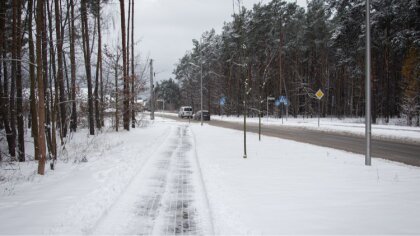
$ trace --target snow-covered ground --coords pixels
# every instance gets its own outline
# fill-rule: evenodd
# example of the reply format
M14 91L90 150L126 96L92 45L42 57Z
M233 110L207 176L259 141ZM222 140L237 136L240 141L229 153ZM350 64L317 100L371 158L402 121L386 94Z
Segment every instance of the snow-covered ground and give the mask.
M248 158L243 160L243 132L204 125L181 123L170 119L158 118L144 127L122 132L107 131L93 138L88 136L86 130L79 131L67 145L67 153L58 163L55 171L49 171L42 177L35 174L36 162L19 163L0 166L0 234L219 234L345 234L420 234L420 168L374 158L372 167L365 167L363 156L337 150L269 137L263 137L260 143L256 134L248 134ZM86 156L87 162L80 161Z
M363 118L346 118L342 119L332 118L320 118L320 127L318 127L318 118L295 118L291 117L287 118L267 118L265 117L261 119L262 125L270 125L296 127L305 129L318 130L324 132L328 132L343 133L351 135L361 136L365 136L365 126ZM376 124L372 125L372 137L380 139L388 139L397 141L415 143L420 145L420 127L411 127L398 125L400 120L393 120L392 124L387 125L383 124ZM229 116L224 116L212 115L211 120L220 120L230 122L243 123L243 117ZM259 121L258 117L250 117L246 120L251 124L257 124ZM176 116L176 114L167 112L157 112L157 114L162 114Z

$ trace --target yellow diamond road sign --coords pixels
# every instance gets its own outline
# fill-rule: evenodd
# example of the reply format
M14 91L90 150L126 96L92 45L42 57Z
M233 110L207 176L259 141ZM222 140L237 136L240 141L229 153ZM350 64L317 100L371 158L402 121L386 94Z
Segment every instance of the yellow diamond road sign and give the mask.
M324 94L321 90L320 88L316 93L315 96L316 94L316 96L319 100L323 98L322 97L324 96Z

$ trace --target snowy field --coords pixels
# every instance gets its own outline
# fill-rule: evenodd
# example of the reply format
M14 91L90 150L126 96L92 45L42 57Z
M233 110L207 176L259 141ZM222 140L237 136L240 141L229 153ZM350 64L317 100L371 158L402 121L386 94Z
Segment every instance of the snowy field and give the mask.
M48 171L45 177L36 176L36 162L0 166L0 234L215 234L219 235L244 234L420 234L420 168L374 158L371 167L364 166L363 156L328 148L263 136L261 143L256 134L248 134L248 159L243 159L243 132L206 125L180 123L170 119L158 118L143 127L126 132L107 131L92 138L87 135L87 130L81 130L72 138L58 163L55 171Z
M317 130L324 132L328 132L341 133L358 136L365 136L365 131L364 118L346 118L342 119L332 118L320 118L320 127L318 127L318 118L295 118L291 117L287 118L267 118L265 117L261 119L262 125L272 125L281 126L296 127L304 129ZM399 119L391 120L390 124L378 124L372 125L372 137L379 139L383 139L420 144L420 127L411 127L399 125L403 122ZM229 116L224 116L212 115L211 120L218 120L230 122L243 123L243 117ZM259 120L258 117L252 117L246 119L251 124L258 124ZM167 112L159 112L156 114L162 114L176 116L176 114Z

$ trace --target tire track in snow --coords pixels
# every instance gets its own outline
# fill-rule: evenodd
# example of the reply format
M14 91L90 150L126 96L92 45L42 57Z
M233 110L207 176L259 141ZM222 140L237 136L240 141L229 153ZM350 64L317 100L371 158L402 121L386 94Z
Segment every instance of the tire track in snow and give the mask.
M188 139L186 127L183 127L180 133L181 148L176 152L176 163L174 167L174 175L172 178L172 185L169 194L169 199L167 200L165 222L166 226L164 230L165 234L200 234L197 227L196 216L197 212L193 206L194 203L193 196L194 189L191 183L192 173L192 168L187 154L191 149L191 144L189 139Z
M195 146L193 149L193 139L188 125L179 126L179 140L180 144L178 149L175 154L166 193L163 200L162 213L157 221L153 234L178 235L192 235L213 234L211 219L208 215L208 205L205 200L207 198L201 179L201 172L196 161Z
M141 154L148 156L147 158L140 167L136 175L132 177L126 188L119 196L114 202L104 213L99 219L93 227L85 232L87 234L102 234L107 233L122 234L126 233L129 228L132 219L127 221L124 225L116 225L113 222L118 214L122 214L119 212L123 208L127 208L127 206L121 206L132 202L132 200L123 198L129 198L131 197L126 195L134 196L138 189L140 184L139 182L141 176L145 174L145 173L156 158L156 155L162 155L159 151L162 147L173 148L171 145L167 145L168 142L173 143L174 137L172 137L174 132L172 130L173 127L170 127L161 135L150 143L151 148Z
M101 217L95 228L89 231L88 234L111 234L166 235L185 234L192 235L213 234L211 219L208 214L208 205L201 175L196 157L194 143L191 131L187 125L176 125L172 132L168 133L163 141L148 159L127 189L109 211Z
M165 193L167 187L168 177L173 155L174 157L175 150L179 148L179 144L177 138L171 140L171 144L155 162L152 168L154 169L154 173L151 177L147 182L148 188L148 192L140 198L140 201L136 203L135 210L136 208L136 214L139 218L137 227L139 231L136 232L136 234L144 235L148 235L152 234L154 227L156 219L160 212L162 204L162 199ZM177 134L179 131L177 129Z

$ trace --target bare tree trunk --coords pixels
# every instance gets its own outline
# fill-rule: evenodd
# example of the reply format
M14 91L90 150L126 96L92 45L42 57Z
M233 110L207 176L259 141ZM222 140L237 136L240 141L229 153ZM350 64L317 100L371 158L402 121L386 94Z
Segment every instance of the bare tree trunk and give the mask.
M43 16L42 18L43 22L42 37L42 49L43 81L43 88L45 111L44 115L45 123L45 133L48 150L48 155L51 156L52 144L51 140L51 136L50 105L50 93L48 93L49 87L48 82L49 74L48 59L48 53L47 18L47 1L44 0L43 12ZM39 109L38 112L42 112Z
M66 97L64 85L63 61L63 42L61 30L61 13L59 5L59 1L54 1L55 5L55 21L57 49L57 56L58 68L57 79L59 91L59 97L60 125L61 143L63 146L63 137L66 137L67 133L66 114ZM58 91L55 92L58 93Z
M9 153L12 159L14 159L16 155L16 140L13 134L11 124L10 100L8 99L9 97L8 68L7 64L5 60L3 60L3 75L4 79L3 84L3 94L2 98L3 102L2 112L3 116L3 122L6 133L6 137L8 144ZM7 58L7 51L8 49L6 29L6 19L7 21L6 12L6 8L5 1L2 1L2 5L4 12L3 11L4 17L0 18L1 27L3 28L0 32L2 35L2 54L3 58Z
M104 111L105 107L104 96L104 92L103 75L102 59L102 55L101 54L100 63L101 61L100 72L100 106L100 117L101 127L104 127Z
M0 63L0 129L4 129L4 125L3 123L5 114L4 107L3 96L4 98L3 91L2 74L2 63ZM0 55L0 60L3 61L3 58L1 52ZM0 7L0 17L2 17L1 14L1 4ZM2 51L2 46L0 46L0 51ZM1 157L0 155L0 161L2 161ZM1 40L0 38L0 43L2 43ZM1 28L0 26L0 30L2 30ZM0 36L1 37L2 37L1 33ZM1 151L0 154L1 155Z
M101 128L102 127L104 127L104 100L103 81L103 75L102 56L102 43L101 26L100 15L101 17L100 9L101 9L99 4L98 17L98 45L98 54L99 70L100 90L100 117L99 119Z
M34 159L39 161L39 155L38 132L38 115L36 103L36 97L35 92L36 86L35 65L34 67L35 61L35 53L33 36L32 32L33 16L33 11L34 7L33 4L34 0L29 0L28 3L29 20L28 24L29 44L29 58L30 62L29 66L30 84L30 102L31 120L32 124L31 127L32 135L34 138Z
M127 54L127 70L126 74L127 74L128 83L131 84L130 67L130 33L131 15L131 0L128 0L128 11L127 30L127 35L126 42L127 48L126 46ZM129 88L129 109L128 113L129 117L128 119L130 120L131 119L132 107L132 102L131 104L132 98L132 94ZM130 121L129 122L130 124Z
M129 114L129 82L127 72L127 59L126 38L125 17L124 0L120 0L121 25L122 33L122 42L123 64L123 76L124 84L123 91L124 95L123 106L123 125L124 129L128 130L130 129L129 122L130 117Z
M37 0L36 28L36 42L37 68L38 94L38 100L39 98L38 107L39 116L38 131L38 139L40 154L40 158L38 168L38 174L44 175L46 158L45 137L44 120L45 122L45 111L44 106L45 108L44 93L44 85L42 75L43 75L41 66L42 62L42 49L41 45L43 40L42 37L44 29L44 0Z
M118 81L118 55L117 56L115 67L115 101L115 119L116 125L115 123L116 130L118 133L119 125L119 106L119 98ZM118 51L117 53L118 54Z
M6 10L6 2L1 0L0 5L0 58L2 59L0 65L0 108L1 114L0 118L1 118L0 124L0 128L3 128L3 124L5 113L3 109L4 104L3 97L4 99L3 93L2 72L2 68L3 62L5 58L3 58L3 42L5 26Z
M50 68L52 69L52 73L50 70L49 78L47 76L47 80L49 79L48 85L49 85L50 106L49 112L47 112L47 117L48 115L47 121L50 119L51 123L47 122L47 130L48 129L52 129L48 132L50 136L48 137L49 147L49 152L52 156L51 155L51 159L56 160L56 130L56 114L57 110L55 108L57 102L55 100L58 92L57 83L57 74L55 60L56 62L53 39L53 33L52 22L53 24L52 15L52 6L49 5L49 0L47 0L46 3L48 18L49 39L50 49ZM53 81L55 82L54 84L55 90L52 89ZM51 116L49 118L48 113ZM55 92L53 95L53 90Z
M93 103L92 88L91 68L90 55L89 36L89 32L87 16L86 0L81 0L81 13L82 21L83 49L85 61L86 75L87 79L88 93L88 101L89 125L90 135L94 135L95 132L94 127Z
M13 3L13 27L17 27L12 30L14 31L13 38L13 48L14 54L13 59L17 59L13 63L13 70L15 74L16 86L16 116L18 132L18 160L21 162L25 162L24 130L23 111L23 99L22 84L21 61L22 53L21 40L22 30L21 25L22 4L21 0L14 0ZM14 121L14 116L12 116L12 121Z
M75 21L74 12L74 1L70 0L70 18L69 22L70 26L69 25L70 45L70 53L71 75L71 91L72 109L71 116L70 129L71 131L76 132L77 127L77 123L76 90L76 71L75 50L75 36L76 38L74 22Z
M9 101L10 117L10 121L11 135L14 141L13 154L11 157L14 162L16 159L16 82L17 61L12 61L11 72L10 88ZM11 49L12 59L16 59L17 58L16 51L16 47L17 29L15 7L16 2L14 2L13 8L12 31L12 47Z
M16 42L16 54L17 58L16 65L17 65L16 70L16 96L17 94L16 107L17 117L16 117L18 129L18 147L19 153L18 158L20 162L25 162L25 137L23 117L23 108L22 73L22 22L21 18L22 12L22 0L18 0L16 1L12 1L16 4L17 16L17 27L16 37L17 35Z
M131 117L132 124L132 128L135 128L136 119L135 116L135 100L136 96L135 91L135 80L136 80L134 64L134 0L131 1L132 5L131 10L132 11L131 15L132 25L131 23L132 28L131 37L131 111L132 119Z
M100 4L100 0L97 0L97 5L98 3L97 10L97 18L98 38L98 42L97 63L96 68L95 87L94 92L95 108L95 112L96 126L99 130L101 128L102 124L100 117L100 113L99 94L99 80L101 80L103 79L98 77L101 76L100 71L101 71L102 63L101 59L102 53L102 48L101 50L102 45L101 38L101 25L100 17L101 19L100 12L100 8L101 10Z

